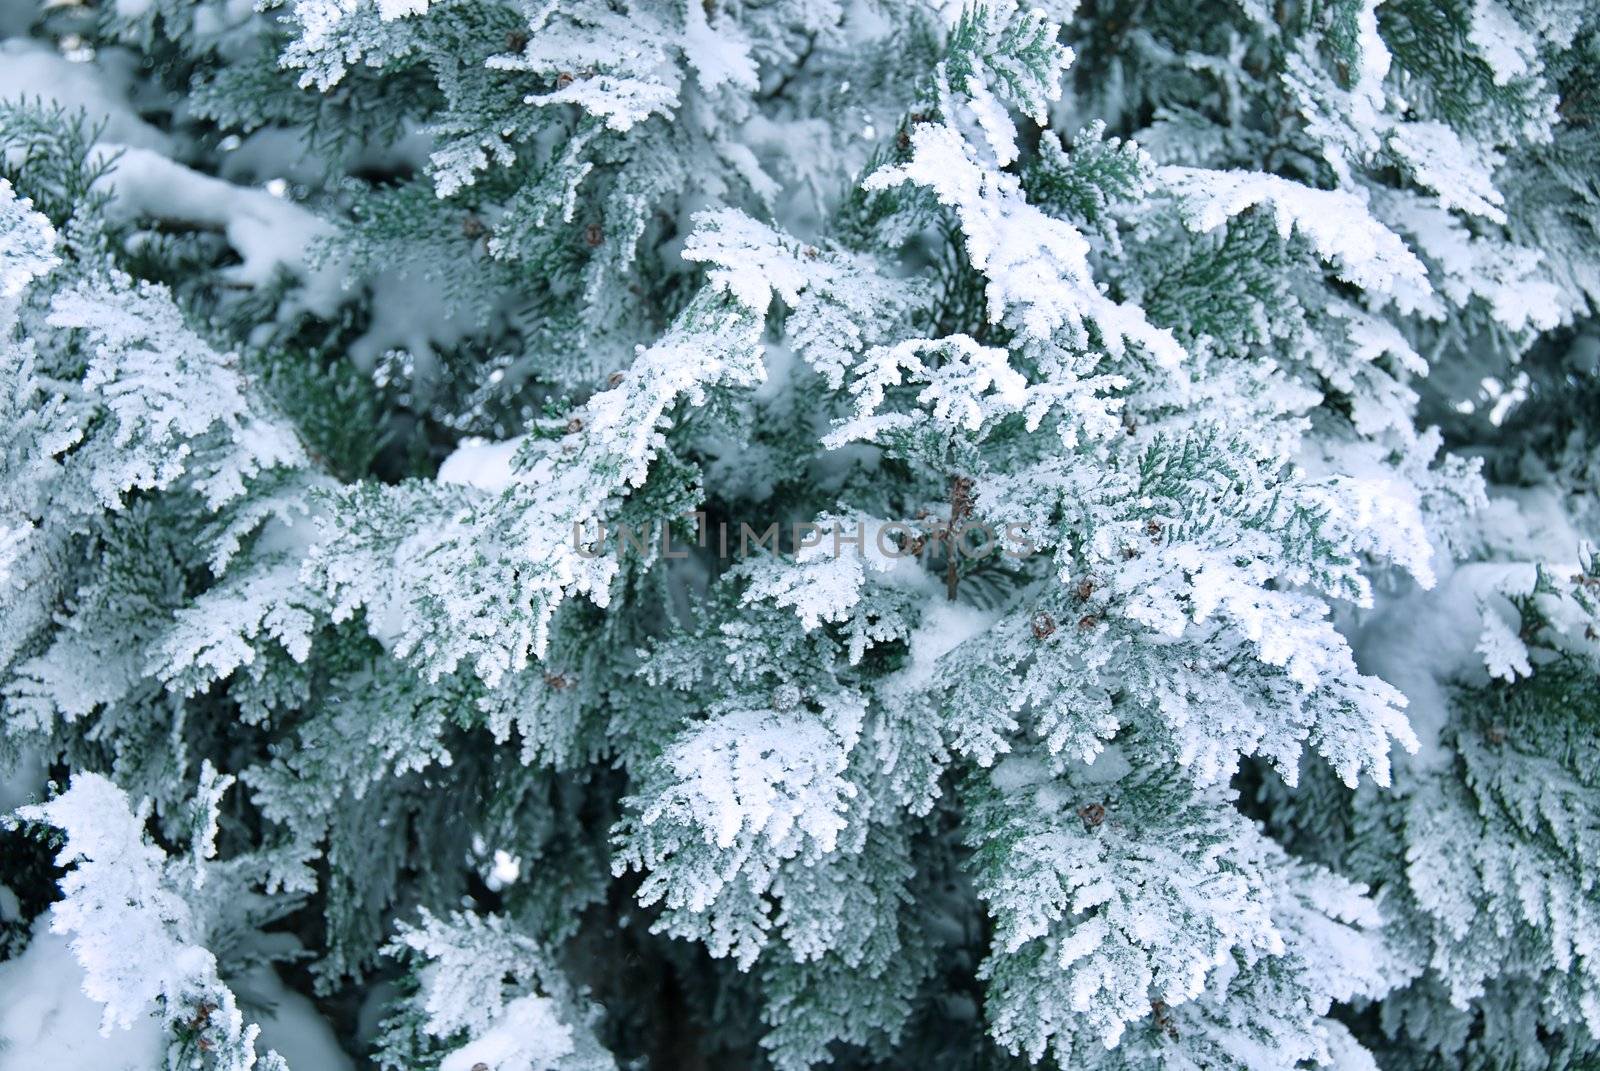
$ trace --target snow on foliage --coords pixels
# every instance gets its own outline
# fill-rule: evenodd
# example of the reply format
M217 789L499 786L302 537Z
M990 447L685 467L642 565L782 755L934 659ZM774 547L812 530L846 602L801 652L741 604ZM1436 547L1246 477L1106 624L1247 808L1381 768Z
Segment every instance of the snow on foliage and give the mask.
M306 459L291 431L260 412L247 396L231 355L219 354L185 324L166 290L156 285L113 276L66 289L53 296L48 324L57 329L83 329L92 353L82 380L83 389L109 412L115 431L109 436L97 435L78 451L77 461L92 472L91 481L106 506L116 507L130 489L162 489L186 474L213 509L245 493L245 482L270 468L302 465ZM215 446L194 443L215 433L223 440Z
M859 602L868 574L896 571L901 549L884 522L866 516L843 518L825 515L818 518L807 543L797 549L793 563L771 560L754 565L752 581L743 596L746 601L767 600L780 607L792 607L807 630L818 628L823 622L839 622Z
M1378 995L1388 988L1373 937L1381 918L1364 891L1327 873L1295 864L1233 811L1221 793L1184 798L1184 789L1150 776L1100 784L1092 773L1056 780L1038 762L1019 756L997 766L976 812L973 845L983 866L978 892L992 905L1000 939L982 971L993 979L998 1040L1036 1060L1049 1048L1063 1067L1123 1045L1134 1054L1149 1043L1145 1036L1123 1041L1130 1028L1159 1034L1182 1030L1191 1052L1203 1053L1215 1046L1250 1069L1282 1066L1281 1059L1326 1061L1333 1024L1323 1020L1333 999ZM1271 1012L1251 1022L1249 998L1218 1001L1218 996L1259 970L1275 976L1284 993L1295 992L1296 1013ZM1052 996L1042 1009L1028 999L1041 988ZM1239 822L1230 834L1217 827Z
M469 1071L478 1066L497 1071L602 1071L616 1065L596 1047L583 1022L569 1021L576 1008L561 991L555 995L538 991L551 983L550 967L538 946L508 927L500 916L479 917L459 912L444 920L424 910L417 925L402 924L388 952L419 963L417 992L409 999L424 1033L450 1043L438 1066L443 1071Z
M1095 285L1089 261L1090 244L1071 224L1051 217L1026 201L1015 176L974 160L968 142L951 125L924 123L912 131L913 156L909 163L875 172L868 180L868 189L884 189L903 181L925 186L959 214L971 263L987 280L988 316L992 323L1014 314L1022 332L1045 339L1064 327L1086 342L1086 327L1092 322L1103 334L1106 344L1116 353L1129 341L1144 345L1158 363L1175 368L1183 358L1182 350L1168 331L1150 325L1138 309L1109 300Z
M372 553L347 530L360 499L351 499L326 522L327 538L312 552L311 571L341 617L383 598L400 615L396 651L403 656L416 650L434 675L451 671L466 657L489 685L527 666L529 654L542 652L548 643L550 618L569 593L584 593L604 607L619 563L611 553L587 550L580 540L608 517L606 509L615 496L644 482L650 461L663 444L667 410L682 398L703 401L707 387L722 381L750 384L760 375L753 311L706 297L681 314L677 330L641 352L616 386L592 396L561 438L527 441L517 454L514 484L495 498L456 510L436 528L420 528L408 546L401 535L387 559ZM503 562L517 562L518 583L512 591L463 588L459 576L483 558L485 542L494 547Z
M142 830L148 811L131 809L126 794L112 782L94 773L79 773L67 791L47 803L18 809L18 818L57 827L65 840L56 857L56 865L73 868L61 881L63 899L52 908L51 930L70 937L72 952L85 971L83 986L86 995L105 1006L100 1033L128 1028L154 1010L171 1026L182 1026L187 1036L178 1046L214 1053L218 1067L227 1071L287 1071L280 1058L270 1052L259 1060L254 1049L259 1027L245 1024L231 991L220 981L215 955L199 944L198 921L177 888L189 883L178 876L185 862L168 860L163 850L147 841ZM212 852L213 817L208 817L195 862ZM216 802L213 795L200 804L209 815ZM201 784L214 776L208 765Z
M1158 177L1184 198L1189 225L1198 231L1210 231L1255 205L1269 206L1279 234L1286 239L1293 232L1305 237L1320 256L1336 265L1340 278L1371 292L1396 295L1404 307L1415 308L1419 299L1429 293L1425 267L1397 235L1372 218L1361 199L1345 191L1317 190L1273 175L1239 171L1215 171L1175 167L1158 170Z
M673 911L703 914L732 882L748 887L748 895L765 895L775 879L777 864L791 859L818 860L835 851L849 802L858 789L843 776L863 711L846 697L818 713L763 710L730 710L683 734L661 758L658 776L664 782L625 841L619 863L653 871L640 888L643 903L661 902ZM765 917L719 925L707 938L712 954L733 956L747 969L761 950Z
M14 299L29 282L53 269L60 262L55 253L56 235L48 220L31 209L31 204L26 198L19 198L8 181L0 178L0 236L5 237L0 249L0 299Z
M1600 238L1588 93L1597 78L1594 5L1477 0L1099 4L402 0L125 1L0 20L0 755L38 838L0 857L1 1059L283 1070L248 1020L298 1033L309 1071L359 1057L387 1071L577 1071L623 1066L979 1067L1009 1060L1101 1071L1589 1067L1600 1054L1600 907L1594 879L1600 638L1599 508ZM108 1057L20 1022L40 1008L71 1030L89 1004L128 1050ZM70 786L41 801L44 769Z
M669 114L678 106L681 75L669 52L669 26L640 4L626 14L593 2L571 5L570 9L535 21L529 26L528 43L518 55L490 58L489 68L543 75L558 84L553 92L525 96L524 103L539 106L574 105L603 121L608 128L622 134L656 114ZM708 62L697 49L701 62ZM702 71L702 83L709 77Z

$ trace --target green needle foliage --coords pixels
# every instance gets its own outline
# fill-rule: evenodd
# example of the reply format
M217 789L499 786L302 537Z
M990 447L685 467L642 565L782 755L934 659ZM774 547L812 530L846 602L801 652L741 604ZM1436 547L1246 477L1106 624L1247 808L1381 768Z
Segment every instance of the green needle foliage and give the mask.
M8 816L0 872L0 1002L58 1001L33 1034L0 1016L0 1064L95 1069L515 1071L621 1068L1546 1069L1600 1066L1600 428L1600 8L1587 0L1054 0L1034 10L1006 0L110 0L13 6L0 14L0 738ZM74 1000L104 1017L105 1037L69 1025Z

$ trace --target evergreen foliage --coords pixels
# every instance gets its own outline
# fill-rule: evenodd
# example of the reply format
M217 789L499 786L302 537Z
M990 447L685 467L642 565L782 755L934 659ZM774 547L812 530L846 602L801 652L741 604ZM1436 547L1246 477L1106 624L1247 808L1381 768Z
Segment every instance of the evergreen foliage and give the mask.
M53 933L106 1038L69 1038L85 1069L572 1071L619 1067L1583 1069L1600 1062L1600 336L1590 320L1600 299L1600 7L1586 0L1051 0L261 0L19 1L0 11L0 731L8 822L0 865L0 1003L45 969ZM42 1067L58 1051L0 1017L0 1067ZM130 1027L156 1026L158 1055L115 1048Z

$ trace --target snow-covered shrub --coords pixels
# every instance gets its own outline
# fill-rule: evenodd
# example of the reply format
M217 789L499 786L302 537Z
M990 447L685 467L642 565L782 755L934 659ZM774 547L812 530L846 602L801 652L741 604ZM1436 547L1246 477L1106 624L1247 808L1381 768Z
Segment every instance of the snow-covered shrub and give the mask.
M1588 1068L1600 1057L1600 331L1600 9L1585 0L1053 0L1033 10L1012 0L15 0L0 9L0 749L7 770L0 913L0 1067L511 1071L618 1067L1141 1068Z

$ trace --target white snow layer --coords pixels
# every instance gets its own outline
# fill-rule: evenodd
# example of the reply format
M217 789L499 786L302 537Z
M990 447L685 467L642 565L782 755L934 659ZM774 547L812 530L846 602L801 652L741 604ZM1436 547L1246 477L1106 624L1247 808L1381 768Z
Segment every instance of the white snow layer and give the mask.
M84 972L74 956L67 938L48 929L52 913L46 912L34 923L32 939L21 955L0 964L0 1071L165 1071L167 1044L157 1015L135 1019L130 1026L100 1033L103 1006L83 993ZM331 1028L306 997L285 987L271 967L259 967L248 975L237 988L249 998L261 1029L261 1048L276 1050L294 1071L351 1071L352 1061L338 1046Z
M525 437L519 436L498 442L470 437L465 439L442 463L436 475L439 483L464 485L495 493L505 490L514 482L513 457Z
M0 964L0 1071L160 1071L164 1068L166 1046L160 1022L155 1016L138 1019L127 1029L115 1029L105 1036L99 1032L103 1007L83 992L84 973L63 935L50 932L48 912L36 921L31 942L20 956Z
M221 229L244 263L227 271L231 279L251 287L266 284L281 266L304 283L303 301L318 315L330 316L344 296L345 267L332 261L313 268L310 255L314 242L331 231L330 226L308 210L260 189L237 186L193 170L148 149L103 144L98 151L107 155L119 153L112 171L102 180L113 192L112 211L126 218L156 218Z
M103 137L111 141L143 149L164 151L171 147L168 136L140 119L126 104L128 79L116 77L111 70L119 65L132 69L131 55L127 64L118 63L118 54L103 55L94 65L70 62L52 48L40 42L17 38L0 41L0 101L40 100L57 104L69 111L83 109L90 123L104 123Z

